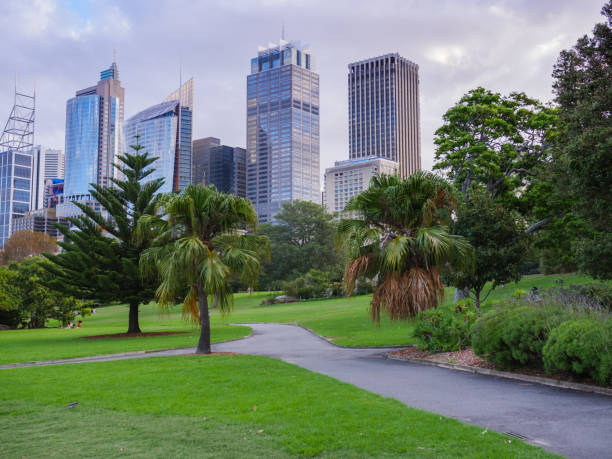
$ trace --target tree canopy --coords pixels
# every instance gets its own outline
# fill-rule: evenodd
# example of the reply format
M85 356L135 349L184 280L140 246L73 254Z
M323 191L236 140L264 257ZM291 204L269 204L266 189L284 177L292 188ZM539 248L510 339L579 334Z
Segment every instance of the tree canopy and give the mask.
M0 261L4 264L14 261L21 261L28 257L39 256L46 252L54 253L59 249L55 238L43 233L27 230L23 230L12 234L10 238L6 241L4 246L0 254Z
M357 279L364 276L370 279L377 279L377 287L371 303L372 320L379 321L381 311L385 311L391 319L406 319L425 309L436 307L444 292L440 271L448 264L468 271L471 267L472 250L469 242L461 236L449 234L448 227L456 201L453 187L445 180L431 173L418 171L405 180L395 176L376 176L371 179L369 188L351 199L344 210L355 212L358 217L353 219L342 219L337 226L336 243L346 248L349 261L346 266L345 279L347 293L351 294Z
M561 51L553 72L553 89L563 127L560 159L561 165L558 177L563 186L558 189L560 195L569 199L573 210L586 224L574 244L579 265L585 271L597 277L612 278L612 235L610 228L612 221L612 197L610 193L612 186L612 2L608 1L601 10L606 22L595 25L592 36L582 36L572 49Z
M138 317L139 305L148 303L154 299L155 282L143 279L139 272L139 262L142 252L150 246L150 240L136 237L137 223L142 216L153 214L158 197L157 192L163 183L163 179L144 181L155 169L148 167L158 159L140 151L144 148L137 143L132 146L133 154L127 153L118 157L119 164L115 165L123 178L112 178L113 186L107 188L92 183L90 193L108 213L108 217L83 203L74 202L84 214L80 216L68 218L74 228L58 224L65 241L58 243L64 251L56 255L47 255L52 264L50 268L56 277L51 284L53 288L83 299L88 299L104 303L114 301L129 304L129 318L128 333L140 333Z

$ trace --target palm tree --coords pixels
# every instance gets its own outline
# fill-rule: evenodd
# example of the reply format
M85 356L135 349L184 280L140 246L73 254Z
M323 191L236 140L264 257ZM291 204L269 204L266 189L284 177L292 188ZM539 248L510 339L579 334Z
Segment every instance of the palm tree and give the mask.
M441 268L451 266L468 269L472 263L472 252L470 244L462 237L449 234L448 227L456 201L452 186L439 176L426 172L416 172L407 179L381 175L372 178L368 189L351 199L344 210L358 218L341 220L338 224L336 234L336 245L346 247L349 260L346 266L345 281L347 294L352 294L357 279L363 276L373 279L377 278L377 287L371 302L372 319L379 323L381 309L392 319L403 319L414 316L420 311L437 306L444 293L440 272Z
M245 229L254 230L257 217L252 205L247 199L219 192L214 186L190 185L178 194L164 196L160 201L156 215L143 217L139 224L140 237L154 237L154 245L142 255L140 263L141 272L146 276L157 275L161 282L155 294L161 308L165 309L179 299L183 300L183 316L200 324L201 331L196 354L211 353L210 334L209 299L215 298L222 313L228 313L233 305L233 297L229 281L231 275L237 275L246 282L255 281L259 269L261 256L268 256L269 242L267 238L246 233Z

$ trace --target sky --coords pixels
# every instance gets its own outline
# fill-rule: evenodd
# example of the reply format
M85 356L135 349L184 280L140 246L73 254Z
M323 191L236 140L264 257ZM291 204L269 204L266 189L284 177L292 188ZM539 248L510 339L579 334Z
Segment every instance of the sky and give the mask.
M116 48L120 79L125 90L125 119L162 100L179 86L179 67L183 78L195 77L194 139L208 136L219 137L223 144L244 147L246 135L246 78L258 46L278 42L284 24L285 38L308 43L315 59L315 70L320 76L320 107L321 173L335 161L348 159L347 64L394 51L419 65L421 117L422 167L430 170L434 162L434 132L442 123L442 115L471 89L480 86L506 94L517 90L546 102L551 100L552 69L560 50L571 48L579 37L591 33L595 23L602 22L601 9L604 0L352 0L167 0L3 0L0 21L0 51L4 59L0 67L0 125L8 118L12 105L16 75L18 90L29 93L36 89L35 143L64 149L65 103L77 90L96 84L100 71L110 66Z

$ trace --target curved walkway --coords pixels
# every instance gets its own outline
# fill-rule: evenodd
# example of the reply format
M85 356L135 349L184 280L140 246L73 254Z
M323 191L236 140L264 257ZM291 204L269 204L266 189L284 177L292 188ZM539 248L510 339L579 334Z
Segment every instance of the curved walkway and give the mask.
M410 406L434 412L485 428L517 436L527 441L568 457L612 457L612 397L605 396L444 369L436 367L386 359L385 354L391 349L354 349L340 348L298 326L275 324L244 324L253 328L253 334L245 339L213 345L213 351L262 355L276 358L324 374L387 397L392 397ZM43 364L74 363L160 356L180 355L193 352L194 348L145 353L137 353L38 363Z

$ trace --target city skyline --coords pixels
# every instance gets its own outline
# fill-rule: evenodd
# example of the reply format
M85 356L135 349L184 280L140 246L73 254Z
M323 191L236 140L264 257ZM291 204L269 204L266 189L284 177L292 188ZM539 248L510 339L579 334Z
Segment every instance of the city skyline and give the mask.
M151 100L162 100L168 87L177 87L181 61L184 74L196 76L194 127L193 137L219 136L229 145L244 145L244 75L248 73L248 61L256 44L278 41L284 21L287 38L302 38L309 42L317 59L317 70L321 77L321 174L336 161L347 157L346 88L346 67L348 63L395 51L419 65L421 84L422 167L429 170L433 162L433 131L441 125L441 115L467 91L479 85L503 92L519 90L545 101L550 101L550 74L559 51L572 46L576 38L600 21L600 1L574 2L468 2L461 6L442 1L434 8L424 2L393 2L351 3L351 9L346 2L298 4L286 2L232 3L207 2L174 9L168 2L148 2L147 8L137 2L126 4L42 0L34 3L7 2L2 24L7 38L0 45L1 50L19 47L0 71L0 106L8 113L17 68L19 89L28 92L36 85L37 95L37 129L35 143L61 149L64 144L62 113L65 101L74 95L74 89L86 86L95 72L108 66L115 46L126 94L126 118L134 115ZM154 37L153 20L163 16L167 26L180 25L177 37ZM197 27L196 23L204 14L210 21L211 29ZM179 44L186 41L191 42L189 51ZM463 21L454 20L460 12ZM374 27L366 26L376 18Z

